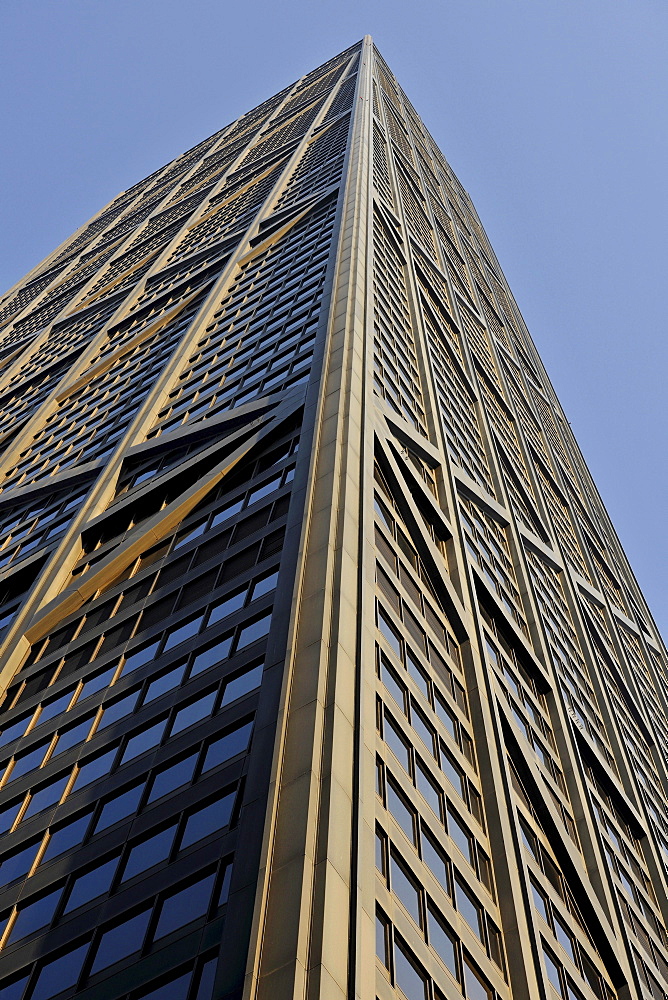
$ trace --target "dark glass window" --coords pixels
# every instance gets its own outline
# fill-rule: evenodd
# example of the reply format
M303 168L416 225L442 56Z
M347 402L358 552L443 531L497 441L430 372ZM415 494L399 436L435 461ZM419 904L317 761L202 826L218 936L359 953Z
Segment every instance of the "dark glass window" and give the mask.
M9 938L12 943L46 926L51 922L57 905L60 899L63 887L35 901L20 909Z
M31 994L31 1000L47 1000L58 993L74 986L78 980L88 947L88 942L43 965Z
M153 659L157 650L159 645L159 640L151 644L131 653L126 659L124 664L123 673L126 674L138 668Z
M229 732L220 739L210 744L205 757L202 770L205 771L221 764L247 749L251 734L253 722L249 721L243 725Z
M233 632L214 645L197 654L193 661L190 673L191 677L223 661L228 657L233 637Z
M4 859L0 868L0 886L4 886L18 879L25 877L33 864L37 851L40 842L33 842L30 846L15 854Z
M180 975L167 981L162 983L157 989L152 989L150 992L141 994L141 1000L186 1000L193 973L189 971L185 975Z
M94 831L96 833L136 812L144 786L142 783L131 788L105 803L95 824Z
M154 680L148 685L144 699L145 704L173 689L181 683L185 670L185 663L180 663L177 667L171 670Z
M156 747L160 744L166 725L167 719L162 721L139 733L129 739L122 756L121 763L125 763L130 760Z
M21 757L17 758L12 769L9 780L11 781L25 774L34 768L38 767L41 763L48 747L50 743L43 743L37 748Z
M201 697L197 700L181 708L176 712L171 729L170 736L174 736L183 730L209 716L213 710L217 692L214 690Z
M244 670L246 671L227 681L221 703L221 708L241 697L260 686L264 665L262 662Z
M111 860L79 877L73 883L64 911L66 913L84 904L91 900L108 893L117 867L118 858L116 857Z
M241 629L237 643L236 649L238 651L248 646L266 636L269 632L271 624L272 615L269 613Z
M86 763L81 767L76 780L76 789L77 791L100 778L108 774L112 766L116 753L116 747L109 752Z
M248 586L246 585L243 589L239 590L225 598L212 608L208 621L209 626L213 625L242 607L246 597Z
M11 983L11 984L0 987L0 1000L21 1000L26 985L29 977L25 975L24 977Z
M60 854L81 843L91 818L91 812L87 813L68 824L52 831L44 854L42 858L42 864L56 857Z
M215 832L226 826L229 822L235 798L235 790L211 803L203 808L191 813L186 822L180 845L182 849Z
M137 701L137 690L111 704L105 703L103 715L98 727L98 732L128 715L134 708Z
M99 940L91 970L91 975L140 950L148 926L151 910L147 909L124 922L104 932Z
M32 795L27 808L22 817L22 821L31 816L57 803L61 798L69 781L70 775L68 774L35 791Z
M199 753L196 753L155 774L148 798L149 803L192 781Z
M143 841L132 848L125 863L122 879L124 881L129 879L151 867L165 860L169 855L176 830L176 825L172 825L166 829Z
M163 902L160 910L160 914L154 935L156 940L199 918L204 917L207 913L216 874L212 873L203 879L167 897Z
M198 633L200 629L204 616L200 615L168 632L165 644L163 648L163 652L168 650L185 641Z
M215 957L210 959L203 964L199 974L199 979L197 991L193 1000L211 1000L217 964L217 958Z
M88 735L93 721L93 715L72 728L61 733L52 756L62 753L84 741Z

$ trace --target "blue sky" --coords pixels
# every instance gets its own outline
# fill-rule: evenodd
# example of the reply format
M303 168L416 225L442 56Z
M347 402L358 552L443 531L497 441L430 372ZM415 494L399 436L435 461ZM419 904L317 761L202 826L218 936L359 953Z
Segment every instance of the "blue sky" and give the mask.
M0 7L0 126L5 143L0 168L0 289L8 287L117 193L363 35L371 33L475 203L660 628L667 634L668 490L665 390L667 370L665 289L668 252L668 139L666 125L668 78L668 6L661 0L342 0L236 3L214 0L5 0Z

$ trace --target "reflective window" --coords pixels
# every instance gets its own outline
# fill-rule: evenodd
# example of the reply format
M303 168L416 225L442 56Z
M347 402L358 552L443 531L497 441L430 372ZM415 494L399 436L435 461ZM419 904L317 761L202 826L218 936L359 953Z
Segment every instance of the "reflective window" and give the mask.
M247 749L249 744L253 723L249 721L240 727L229 732L220 739L211 743L206 753L202 770L205 771L221 764Z
M197 700L181 708L176 712L171 729L170 736L174 736L183 730L209 716L213 710L217 692L217 690L208 693Z
M79 877L73 883L64 911L66 913L101 895L108 893L117 866L118 858L116 857L111 860Z
M142 782L106 802L102 808L94 827L94 832L97 833L136 812L144 786Z
M52 961L43 965L31 994L31 1000L45 1000L75 985L80 975L86 953L88 949L88 943L72 950Z
M140 950L148 925L152 910L148 909L136 915L123 923L112 928L103 933L99 941L91 970L91 975Z
M13 926L8 940L13 944L18 940L50 924L62 893L62 886L59 889L35 901L20 909L16 920Z
M154 936L156 940L167 935L197 919L206 916L213 888L215 877L215 872L205 878L169 896L164 900L160 909L160 914Z
M180 846L183 849L226 826L230 821L236 790L225 795L206 806L190 814L186 822Z
M245 695L259 686L261 682L264 665L263 661L262 663L256 664L230 680L226 683L221 704L221 708L226 705Z
M173 825L138 844L131 849L124 866L122 880L125 881L167 859L173 843L177 825Z

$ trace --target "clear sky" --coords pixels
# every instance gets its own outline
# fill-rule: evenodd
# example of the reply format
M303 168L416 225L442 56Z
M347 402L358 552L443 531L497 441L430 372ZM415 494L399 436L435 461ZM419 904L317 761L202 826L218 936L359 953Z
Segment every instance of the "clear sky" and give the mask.
M666 282L668 215L668 4L659 0L265 0L1 0L0 23L0 289L10 286L113 196L368 32L374 39L474 201L659 626L668 636L668 536Z

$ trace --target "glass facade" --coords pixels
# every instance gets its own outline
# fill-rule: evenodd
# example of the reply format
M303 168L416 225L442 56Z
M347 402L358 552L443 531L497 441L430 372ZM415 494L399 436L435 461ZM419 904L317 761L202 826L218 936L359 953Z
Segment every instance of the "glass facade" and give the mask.
M665 1000L668 996L668 666L663 645L471 201L368 36L116 198L0 301L0 1000L228 1000L359 995L370 1000L508 1000L513 996L575 1000Z

